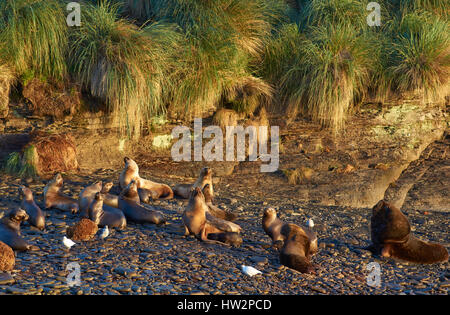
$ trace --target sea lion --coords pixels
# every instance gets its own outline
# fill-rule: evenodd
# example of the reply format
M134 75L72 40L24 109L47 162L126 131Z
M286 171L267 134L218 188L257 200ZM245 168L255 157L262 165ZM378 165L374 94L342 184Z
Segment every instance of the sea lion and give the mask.
M314 273L314 268L309 258L317 252L317 238L314 232L306 228L303 228L291 223L282 224L281 233L285 240L283 246L280 251L280 263L288 267L304 273Z
M15 263L15 257L13 249L2 241L0 241L0 271L12 271L14 267Z
M139 198L141 202L147 203L151 203L154 200L158 199L158 194L155 190L141 189L139 187L138 192Z
M20 207L25 210L29 217L28 222L32 225L36 227L41 230L45 229L45 214L35 202L32 191L28 188L20 184L19 189L19 195L22 199Z
M229 211L223 210L212 204L212 196L211 194L212 190L210 184L208 183L203 187L202 191L204 195L205 199L205 201L209 209L209 213L218 218L229 221L233 221L236 220L237 216L233 213Z
M103 193L97 192L95 196L93 201L89 207L89 219L96 223L100 227L108 226L109 228L113 228L124 229L126 226L126 220L125 216L121 210L104 204Z
M214 196L214 192L212 182L212 169L208 167L206 167L201 169L200 174L196 181L192 184L179 184L175 186L173 190L174 194L185 199L189 199L191 188L195 188L198 187L203 190L206 184L209 184L209 195L211 198Z
M132 221L136 223L150 223L161 224L165 222L165 220L161 212L154 210L149 209L145 207L140 204L137 189L137 184L135 180L132 180L122 192L119 196L119 209L122 210L127 220Z
M263 230L271 237L273 245L274 244L278 242L283 242L285 238L281 233L281 229L282 227L285 223L278 219L277 216L276 210L272 208L268 208L264 210L262 222Z
M225 230L229 228L229 226L212 222L207 220L206 215L208 211L208 207L205 202L204 196L200 187L192 188L188 204L182 215L182 219L185 226L185 235L193 235L200 240L209 243L217 243L221 244L226 243L236 243L236 238L240 236L235 233L228 233L233 231ZM222 235L214 235L215 240L208 239L208 235L212 233L217 233Z
M0 240L9 246L15 251L38 250L38 247L28 244L26 240L21 236L20 226L21 222L28 220L29 218L28 214L22 209L18 208L8 212L0 221Z
M105 205L118 209L118 201L119 197L118 195L110 194L109 192L113 186L113 182L108 182L104 184L101 190L104 205Z
M89 216L89 207L92 202L94 199L96 193L101 191L102 189L102 185L103 185L102 181L98 181L86 187L80 192L78 200L80 215L83 218L88 218Z
M44 191L44 203L46 209L51 208L55 208L64 211L69 211L73 214L78 212L79 208L78 201L65 195L61 191L63 184L63 179L60 173L57 173L51 181L45 186Z
M428 264L444 262L448 261L448 252L445 247L439 244L426 242L415 238L411 233L410 223L405 215L396 207L391 204L381 200L372 209L371 225L372 251L376 254L380 254L384 257L391 257L399 260L423 264Z
M89 219L83 218L82 219L72 226L67 228L66 234L68 235L66 236L74 241L80 240L78 241L88 241L94 238L94 237L98 230L98 227L96 223Z
M208 237L209 240L214 240L223 243L228 244L235 247L239 247L242 243L243 241L241 236L236 232L224 232L220 233L209 233L207 237Z
M132 180L136 181L138 189L144 189L156 192L157 199L160 198L165 199L169 199L173 198L173 192L171 188L167 185L154 182L140 177L139 172L139 168L136 162L126 156L124 159L125 164L124 168L120 174L119 179L119 185L121 189L124 189Z

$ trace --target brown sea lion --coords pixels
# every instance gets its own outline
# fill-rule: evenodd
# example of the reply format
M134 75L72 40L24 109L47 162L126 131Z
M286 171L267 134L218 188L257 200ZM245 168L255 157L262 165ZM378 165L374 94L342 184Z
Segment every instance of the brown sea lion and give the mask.
M0 240L9 246L15 251L38 250L39 248L35 246L28 244L26 240L21 236L20 226L21 222L28 220L29 218L28 214L22 209L18 208L10 211L0 220Z
M98 227L96 223L89 219L83 218L82 219L72 226L67 228L67 229L66 233L68 238L72 239L74 241L78 240L81 241L88 241L93 239L98 230Z
M118 208L118 201L119 197L118 195L110 194L109 192L113 186L113 182L108 182L104 184L101 191L104 205L107 205L114 208Z
M233 232L223 232L221 233L209 233L208 235L208 239L210 240L214 240L223 243L228 244L235 247L239 247L242 243L243 242L242 238L239 233Z
M139 198L137 190L137 184L135 180L132 180L122 192L119 196L119 209L122 210L127 220L137 223L148 223L161 224L165 222L165 220L161 212L154 210L149 209L140 204Z
M214 195L214 193L212 181L212 169L208 167L204 167L200 172L200 174L196 181L192 184L179 184L175 186L173 190L174 194L185 199L189 199L191 188L195 188L198 187L203 190L204 186L209 183L209 196L212 198Z
M399 209L381 199L372 209L371 226L372 249L376 254L380 254L384 257L390 257L404 261L423 264L428 264L444 262L448 261L448 252L445 247L439 244L426 242L415 238L411 233L410 223L407 218Z
M80 192L78 202L79 207L80 215L83 218L88 218L89 216L89 207L90 205L93 201L96 193L101 191L102 189L102 185L103 185L102 181L98 181L86 187Z
M224 244L236 242L237 233L228 233L232 231L223 230L229 227L206 220L206 214L208 211L208 206L206 205L204 197L200 187L197 187L192 189L187 207L183 213L182 218L185 228L185 235L193 235L200 240L209 243L215 243ZM207 237L212 233L217 233L222 235L213 235L217 240L212 240ZM231 241L227 241L229 237Z
M281 233L285 239L283 246L280 251L280 263L288 267L304 273L314 273L314 268L310 260L311 256L317 252L317 238L314 232L313 232L307 228L303 228L293 224L288 223L282 225Z
M46 209L51 208L55 208L64 211L68 211L74 214L78 212L79 208L78 201L63 194L61 191L63 184L63 179L60 173L57 173L51 181L45 186L44 191L44 203Z
M141 189L139 187L138 192L139 198L141 202L147 203L151 203L154 200L158 199L158 194L155 190Z
M237 216L233 213L229 211L223 210L212 204L212 198L210 184L206 184L203 188L202 191L204 195L205 199L205 201L209 209L209 213L218 218L229 221L233 221L236 220Z
M35 202L32 191L28 188L20 184L19 189L19 195L22 199L20 207L25 210L29 217L28 222L32 225L36 227L41 230L45 229L45 214Z
M157 198L165 199L169 199L173 198L173 192L171 188L167 185L154 182L140 177L139 172L139 168L136 162L126 156L124 159L125 164L124 168L120 174L119 179L119 184L121 189L124 189L132 180L136 181L138 189L144 189L156 192Z
M95 222L98 226L102 227L107 226L110 228L114 228L123 229L126 227L126 220L125 216L121 210L104 204L103 193L97 192L93 201L89 207L89 219Z
M281 229L282 227L285 223L278 219L277 216L276 210L272 208L268 208L264 210L262 222L263 230L271 237L272 241L273 245L274 244L278 242L283 242L285 238L281 233Z
M14 267L15 263L15 257L13 249L2 241L0 241L0 271L12 271Z

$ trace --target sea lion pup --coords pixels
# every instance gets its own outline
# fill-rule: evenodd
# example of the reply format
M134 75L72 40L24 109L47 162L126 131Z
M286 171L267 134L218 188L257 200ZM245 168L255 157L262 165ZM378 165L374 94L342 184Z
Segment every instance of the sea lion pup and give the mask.
M113 228L124 229L126 226L126 219L122 211L113 207L104 204L103 193L97 192L95 196L93 201L89 207L89 219L96 223L100 227L108 226L109 228Z
M151 203L153 199L154 200L158 199L158 193L155 191L154 190L142 189L139 188L138 190L138 194L140 201L146 203Z
M200 240L209 243L217 243L221 244L236 243L236 238L241 237L235 232L229 231L229 226L221 224L221 222L212 222L207 220L206 215L208 208L205 202L203 193L200 187L192 188L188 204L183 214L182 218L185 228L185 235L193 235ZM212 233L216 233L221 235L214 235L215 240L209 239L208 235Z
M426 242L416 238L411 234L411 230L409 222L407 218L399 209L381 199L373 208L371 220L371 225L372 249L376 254L380 254L384 257L390 257L404 261L423 264L428 264L444 262L448 261L448 252L445 247L439 244Z
M208 167L206 167L201 169L200 174L196 181L192 184L177 184L174 188L173 190L174 194L185 199L189 199L191 188L201 187L202 191L206 184L209 184L209 196L212 198L214 195L213 187L212 182L212 169Z
M118 208L118 200L119 196L118 195L110 194L109 192L113 186L113 182L108 182L104 184L100 192L102 193L103 201L104 205L119 209Z
M14 252L11 247L1 241L0 242L0 271L12 271L14 267L15 263L15 257Z
M285 240L283 246L280 251L280 263L288 267L304 273L314 273L314 268L309 258L317 252L317 238L314 232L306 228L303 228L291 223L282 224L281 233Z
M38 250L39 248L35 246L28 244L26 240L21 236L20 226L21 222L28 220L29 218L28 214L22 209L18 208L10 211L0 220L0 240L9 246L15 251Z
M89 207L91 203L92 203L97 192L100 192L102 189L102 185L103 185L102 181L98 181L86 187L80 192L78 202L80 212L80 216L83 218L89 218Z
M36 227L41 230L45 229L45 214L35 202L32 191L28 188L20 184L19 189L19 195L22 199L20 207L25 210L29 217L28 222L32 225Z
M209 213L218 218L223 219L228 221L232 221L236 220L237 216L231 212L224 210L223 210L212 204L212 197L211 193L212 189L210 188L210 184L206 184L203 188L202 191L204 195L205 199L205 201L209 209Z
M74 214L78 212L79 208L78 201L65 195L61 191L63 184L63 179L60 173L57 173L51 181L45 186L44 191L44 201L46 209L51 208L55 208L64 211L69 211Z
M167 185L154 182L140 177L139 172L139 168L136 162L126 156L124 159L125 167L120 174L119 179L119 185L121 189L124 189L132 180L136 181L138 189L144 189L156 192L155 196L158 198L167 199L173 199L173 192L171 188Z
M281 229L284 224L286 224L279 219L278 220L276 210L272 208L268 208L264 210L262 222L263 230L270 236L272 240L272 244L277 244L275 243L283 242L285 238L283 234L281 234Z
M69 238L75 241L77 240L82 241L87 241L93 239L98 230L98 227L96 223L89 219L83 218L81 220L74 225L70 227L68 227L66 233L68 238Z
M161 212L149 209L145 207L140 204L139 198L137 190L137 184L135 180L132 180L119 196L119 209L122 210L127 220L132 221L136 223L148 223L161 224L165 222L165 220Z

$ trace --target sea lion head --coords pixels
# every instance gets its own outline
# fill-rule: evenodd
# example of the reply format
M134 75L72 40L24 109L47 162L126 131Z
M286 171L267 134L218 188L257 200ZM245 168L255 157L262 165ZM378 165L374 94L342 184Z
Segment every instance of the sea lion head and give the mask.
M208 167L205 167L201 170L200 175L203 178L210 176L212 176L212 169Z
M263 213L263 218L266 219L275 219L277 216L276 210L274 208L268 207L270 208L265 209Z
M102 186L103 186L103 182L102 181L98 181L94 183L94 187L95 186L97 190L101 190Z
M19 193L19 197L28 200L33 200L33 195L31 190L27 187L23 185L20 185L18 189Z
M54 185L58 187L62 187L63 183L63 179L61 174L59 173L58 173L54 176L53 181Z
M111 189L113 185L113 182L108 182L104 184L101 190L102 193L108 193Z
M194 200L196 201L200 200L205 201L205 198L200 187L194 187L196 188L191 188L190 196L190 200Z
M25 210L21 209L22 208L18 208L14 210L12 210L9 214L9 219L14 222L20 223L21 222L27 221L29 218L29 217Z
M135 161L128 157L125 157L124 160L125 164L125 168L128 170L129 169L136 171L140 170L139 169L137 163Z

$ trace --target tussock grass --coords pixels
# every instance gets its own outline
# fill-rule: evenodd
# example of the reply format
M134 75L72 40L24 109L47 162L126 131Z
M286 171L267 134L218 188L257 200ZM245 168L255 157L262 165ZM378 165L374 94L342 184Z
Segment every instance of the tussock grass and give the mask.
M98 6L84 5L82 9L83 25L70 33L70 48L69 59L71 71L84 88L94 96L100 98L106 102L112 112L119 120L122 132L135 137L139 137L144 124L148 125L152 116L160 114L165 111L163 100L163 89L170 89L169 74L172 69L172 60L175 56L180 37L173 25L161 23L154 23L143 28L139 28L118 16L120 6L103 1Z
M391 90L401 93L405 93L410 92L422 95L425 102L441 99L448 95L450 91L449 87L450 69L450 26L448 22L443 20L436 16L424 13L411 13L403 16L398 27L398 35L394 37L393 45L387 47L389 52L388 66L386 70L386 76L389 81Z
M27 145L24 149L22 153L16 152L11 153L8 157L5 167L5 172L23 178L34 178L38 177L37 166L39 158L36 149L33 145Z
M337 132L343 127L350 107L359 99L363 98L369 87L368 83L371 79L371 73L375 68L377 62L376 58L377 54L374 50L376 46L371 37L366 34L360 34L350 27L337 25L338 26L325 26L314 28L308 38L301 42L299 48L299 56L281 78L281 89L289 109L297 111L326 126Z
M0 2L0 58L9 63L15 70L20 75L31 69L37 74L58 79L63 78L66 73L65 55L67 46L67 26L63 9L60 1L54 0L4 0Z

